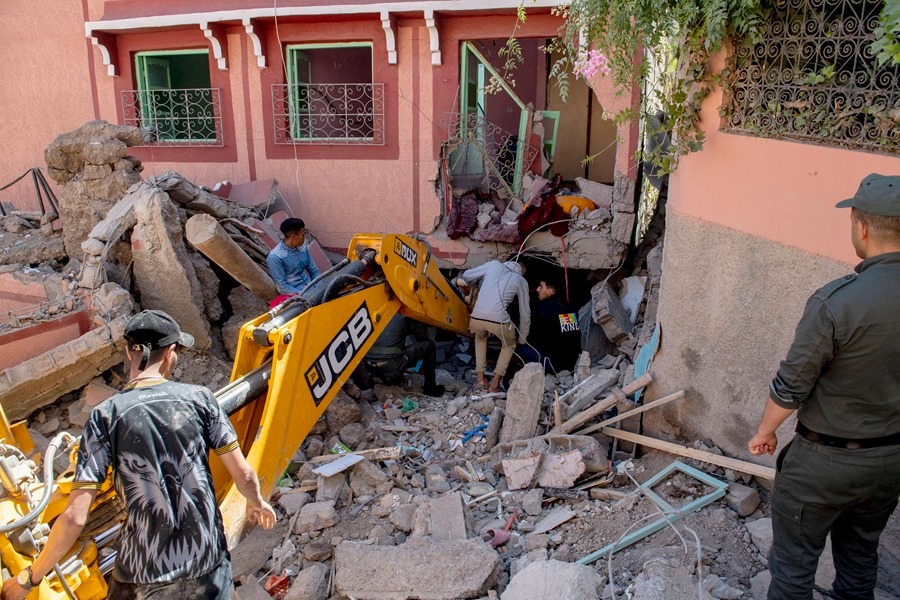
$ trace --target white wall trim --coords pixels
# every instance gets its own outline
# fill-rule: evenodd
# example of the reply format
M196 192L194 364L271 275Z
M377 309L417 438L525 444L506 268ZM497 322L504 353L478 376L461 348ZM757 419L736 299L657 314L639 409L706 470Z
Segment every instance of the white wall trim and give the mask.
M102 64L107 66L107 72L108 76L113 77L117 76L117 58L115 45L110 43L109 36L97 31L97 34L88 36L94 46L98 48L101 54ZM107 39L101 40L101 36Z
M207 21L201 21L199 25L205 36L210 42L214 58L216 59L219 70L227 71L227 59L224 53L224 49L226 45L226 37L223 25L215 23L211 23Z
M253 53L257 58L258 68L263 69L267 67L266 60L266 43L264 30L257 31L259 25L249 18L241 19L246 33L252 43L253 49Z
M438 19L433 10L429 9L424 11L424 17L426 26L429 32L429 36L431 55L431 65L442 65L440 45L440 36L438 26Z
M380 13L381 22L385 33L387 54L388 54L388 64L395 65L398 63L398 59L396 47L396 17L391 15L387 10Z
M441 12L482 11L506 9L515 10L521 4L519 0L425 0L420 2L396 3L376 3L352 5L329 5L277 7L277 17L320 15L337 15L368 14L380 15L384 12ZM94 31L123 31L146 28L198 25L205 23L228 22L242 22L246 19L271 18L275 16L276 9L272 7L252 9L152 16L84 22L86 35L90 37ZM527 3L528 8L550 8L569 3L565 0L535 0Z

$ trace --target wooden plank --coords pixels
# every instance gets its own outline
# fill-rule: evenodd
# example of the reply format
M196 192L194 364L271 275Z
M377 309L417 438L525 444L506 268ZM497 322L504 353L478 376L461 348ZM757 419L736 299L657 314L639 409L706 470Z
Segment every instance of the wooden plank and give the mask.
M562 425L563 421L561 411L561 404L559 396L558 391L554 391L555 399L553 407L554 421L554 426L558 428Z
M560 426L553 429L549 434L567 434L577 429L586 423L602 414L617 403L622 395L630 395L652 383L652 375L648 373L625 386L621 390L615 389L613 393L594 405L582 411L569 420L565 422Z
M676 455L691 458L758 477L762 479L775 480L775 469L768 467L695 449L678 444L661 440L646 436L607 427L602 427L601 432L608 436L664 451Z
M372 461L376 461L395 460L400 458L402 450L398 447L386 447L384 448L376 448L359 451L354 453ZM327 454L311 458L309 462L316 464L326 463L340 458L343 454Z
M598 431L603 427L613 424L627 418L638 414L667 403L684 398L685 392L681 390L620 414L618 416L607 419L575 433L581 435L587 435L593 432Z

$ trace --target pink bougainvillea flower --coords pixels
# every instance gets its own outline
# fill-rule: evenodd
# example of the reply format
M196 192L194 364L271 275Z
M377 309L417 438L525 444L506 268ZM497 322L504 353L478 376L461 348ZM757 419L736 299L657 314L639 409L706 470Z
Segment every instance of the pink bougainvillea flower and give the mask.
M607 57L598 50L591 50L581 54L574 64L573 70L576 78L583 77L588 80L593 78L598 72L605 76L610 73Z

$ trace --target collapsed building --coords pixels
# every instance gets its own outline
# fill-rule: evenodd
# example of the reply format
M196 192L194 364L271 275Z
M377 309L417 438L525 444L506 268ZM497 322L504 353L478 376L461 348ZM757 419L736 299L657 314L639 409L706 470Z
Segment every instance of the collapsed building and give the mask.
M613 242L609 268L593 270L586 279L588 299L579 312L584 353L572 370L545 375L538 365L526 365L514 378L507 394L471 394L473 361L470 339L438 337L439 382L449 391L441 399L421 396L421 381L411 373L404 389L377 384L373 391L346 384L295 455L273 498L282 518L276 533L256 531L232 549L239 596L305 599L386 598L615 598L624 593L635 599L702 598L762 598L767 585L765 560L771 541L771 520L765 516L773 470L729 457L708 440L685 446L643 435L639 415L684 401L685 390L675 390L642 405L637 400L653 379L651 361L663 338L656 316L662 279L662 231L653 230L635 247L616 237L616 218L635 224L635 211L616 210L612 188L580 180L578 192L595 204L559 214L569 229ZM265 310L276 292L264 260L276 237L272 217L283 208L275 181L205 190L172 171L143 179L141 162L127 154L142 132L97 121L59 137L47 150L48 173L60 186L59 217L10 211L3 219L5 244L26 249L3 253L3 370L0 374L0 401L10 419L26 419L38 450L61 428L77 434L91 410L125 383L121 367L124 322L140 307L168 311L197 341L197 350L180 363L175 379L217 387L227 384L239 326ZM500 194L467 191L454 196L460 223L476 220L467 235L489 230L500 211ZM560 206L555 183L534 176L526 203ZM834 568L824 559L816 583L826 588ZM688 531L697 535L696 547L681 542ZM629 251L634 257L626 274L620 267ZM659 450L637 455L637 446Z

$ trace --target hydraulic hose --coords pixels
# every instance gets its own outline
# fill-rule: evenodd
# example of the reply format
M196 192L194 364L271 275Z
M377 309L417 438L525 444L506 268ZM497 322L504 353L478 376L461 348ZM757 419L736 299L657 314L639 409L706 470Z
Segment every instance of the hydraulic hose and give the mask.
M73 436L67 432L61 432L50 441L44 457L43 472L43 477L44 487L41 499L34 508L27 514L21 518L5 525L0 525L0 533L7 533L18 529L27 525L34 520L39 517L49 504L54 486L53 465L55 456L61 445L64 440L74 440Z

